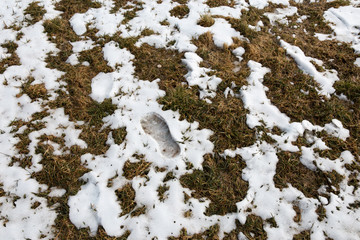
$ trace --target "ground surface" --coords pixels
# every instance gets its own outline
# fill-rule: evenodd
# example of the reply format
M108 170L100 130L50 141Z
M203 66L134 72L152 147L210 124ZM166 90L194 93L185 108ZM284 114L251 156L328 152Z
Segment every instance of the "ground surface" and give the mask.
M351 239L360 239L359 141L360 137L360 6L358 0L313 1L261 0L95 0L1 0L0 8L0 239Z

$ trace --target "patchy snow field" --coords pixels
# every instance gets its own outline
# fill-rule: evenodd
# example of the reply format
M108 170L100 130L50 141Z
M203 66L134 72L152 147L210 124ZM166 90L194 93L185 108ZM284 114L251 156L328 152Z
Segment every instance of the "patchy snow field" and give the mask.
M232 0L177 0L138 0L126 1L96 0L78 1L42 0L0 0L0 239L77 239L81 236L108 238L121 236L130 239L241 239L360 239L359 139L360 37L360 8L358 1L342 1ZM222 160L238 159L235 165L244 167L234 175L226 171L214 176L231 184L214 188L215 196L183 182L184 177L194 176L194 183L204 180L204 190L212 180L195 174L213 170L203 161L216 156ZM214 139L224 133L215 126L233 124L220 120L227 114L236 117L244 116L244 130L232 126L222 147ZM236 176L247 186L241 193L235 191L232 211L220 201L222 192L218 188L232 189ZM215 116L219 123L201 122L194 113L204 106L210 109L206 114ZM232 68L227 70L232 77L228 77L220 67L229 60L220 58L222 53L228 54ZM353 62L337 58L336 46L345 47L350 54L344 53ZM317 7L322 4L321 14L316 20L307 6ZM241 110L222 111L232 101L238 102ZM303 104L293 105L299 98L306 99L303 116L293 113L302 109ZM174 99L182 93L193 93L194 100ZM237 141L248 132L254 136L252 142ZM329 106L331 114L314 111L318 106ZM332 49L320 48L319 53L310 46L332 44ZM215 204L226 209L212 212L208 209ZM176 56L180 56L178 65L171 65ZM306 37L313 39L311 44L304 44ZM167 78L169 71L175 73L173 79ZM329 50L331 58L323 53L323 49ZM279 60L267 61L276 54ZM280 95L275 90L283 86ZM355 70L344 70L343 65ZM287 63L295 68L289 71ZM161 60L169 52L169 58Z

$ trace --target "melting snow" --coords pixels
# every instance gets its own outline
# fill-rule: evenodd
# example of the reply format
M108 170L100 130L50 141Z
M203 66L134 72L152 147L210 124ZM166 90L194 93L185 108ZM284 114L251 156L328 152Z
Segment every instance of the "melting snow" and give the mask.
M93 236L101 225L109 236L119 236L130 230L129 239L165 239L170 236L178 236L181 229L186 227L188 235L198 233L215 224L220 224L220 237L236 228L235 219L245 224L247 215L254 214L264 219L274 218L278 226L273 228L268 222L263 226L269 239L292 239L293 235L311 229L311 239L360 239L360 210L348 208L350 204L356 203L360 196L360 190L348 185L351 172L344 167L356 159L350 151L344 150L336 160L320 157L316 150L328 150L324 141L314 134L324 131L333 136L345 141L351 134L337 118L322 126L314 125L308 121L291 122L289 117L272 104L266 94L268 90L263 84L263 79L270 69L252 60L246 62L251 71L246 84L236 93L234 85L223 93L241 98L248 112L246 123L251 129L261 125L267 129L280 128L283 134L268 134L276 143L272 144L259 140L250 147L224 150L223 156L241 156L246 165L241 177L250 184L245 199L237 203L237 212L222 216L216 215L208 216L204 214L211 200L192 198L185 202L184 193L191 195L191 190L183 187L179 180L180 176L194 171L187 168L187 164L192 164L195 169L202 169L203 155L213 152L214 146L210 139L213 132L208 129L199 129L199 123L181 120L179 112L166 110L156 101L166 93L158 88L159 79L151 82L134 76L133 54L112 41L102 47L104 58L114 72L100 73L91 80L91 98L99 102L109 99L118 107L113 114L103 119L105 127L126 129L127 135L124 143L116 144L111 134L107 138L108 150L104 155L84 154L80 162L90 170L80 178L86 182L77 193L68 199L70 221L78 228L88 228ZM54 238L54 228L56 216L56 206L48 206L47 199L38 194L48 192L49 197L61 197L66 193L66 189L50 188L30 177L42 169L42 156L35 151L41 135L46 134L65 138L65 150L57 143L48 141L57 156L66 153L71 146L88 147L79 137L81 130L77 129L81 122L72 122L62 108L50 109L44 108L44 100L32 101L26 94L19 97L20 87L30 77L34 78L33 84L43 83L50 94L49 101L56 98L58 90L67 84L59 80L64 73L47 67L46 57L60 52L44 32L43 19L33 25L25 24L24 11L32 1L2 0L0 11L0 45L13 40L18 46L16 53L19 57L20 65L10 66L0 75L0 185L6 194L0 197L0 239L38 239L44 235L46 240ZM188 1L190 11L187 17L180 19L170 15L169 11L179 4L170 0L164 1L143 0L142 8L127 24L123 24L125 9L120 9L115 13L109 13L113 6L113 1L99 0L100 8L90 8L87 12L74 14L70 20L71 27L82 40L71 43L73 52L66 61L73 65L79 64L79 54L94 47L97 43L83 36L88 29L97 28L97 36L118 34L123 37L138 37L145 28L161 34L138 38L136 47L146 43L156 47L163 47L185 52L183 62L189 72L185 76L189 86L199 86L200 98L211 102L222 79L208 74L212 69L201 67L201 58L194 52L198 49L191 40L208 31L212 33L215 45L221 48L234 42L234 38L248 41L223 18L215 18L215 23L210 28L197 25L201 15L208 14L240 18L243 10L252 7L262 9L272 3L288 6L266 15L274 25L276 21L287 23L286 17L297 13L297 8L290 5L288 0L252 0L248 1L236 0L233 7L226 6L211 8L203 1ZM338 194L330 193L329 198L309 198L290 184L282 190L276 188L273 179L276 172L279 151L301 152L301 164L314 171L337 172L345 177L339 184ZM360 53L359 26L360 10L352 5L326 11L324 17L330 22L334 35L316 35L321 39L336 39L340 41L351 43L357 54ZM281 40L281 45L296 62L301 70L312 77L319 85L319 93L329 98L335 91L332 84L340 80L334 70L318 71L312 62L322 66L321 60L307 57L301 49ZM26 125L14 133L10 123L15 120L30 121L33 113L45 110L50 115L40 120L45 128L29 133L29 149L32 163L31 167L23 168L17 164L10 164L13 156L21 156L14 146L19 140L15 135L26 130ZM135 217L123 213L114 191L130 183L136 194L135 200L137 207L146 206L146 213ZM134 154L143 155L152 164L146 178L139 176L130 181L123 176L123 168L126 161L137 162ZM47 10L44 20L57 17L62 13L54 9L57 1L39 0L39 4ZM169 189L165 200L160 201L156 193L168 172L173 172L175 179L166 182ZM321 204L326 211L326 221L320 221L315 211ZM232 51L239 61L243 61L244 48L238 47ZM303 136L310 146L299 147L292 143ZM294 222L295 206L299 208L302 216L299 222ZM1 46L0 60L10 56ZM17 39L17 31L8 26L20 27L23 35ZM263 24L260 20L255 28L259 32ZM166 26L159 23L167 19L170 25ZM156 167L167 169L163 172L154 171ZM193 212L189 218L183 215L188 211ZM240 231L238 239L247 239ZM360 57L353 64L360 66ZM113 186L108 186L109 179L113 179ZM262 132L257 132L257 138L261 137ZM176 42L169 48L168 42ZM306 16L298 18L304 20Z

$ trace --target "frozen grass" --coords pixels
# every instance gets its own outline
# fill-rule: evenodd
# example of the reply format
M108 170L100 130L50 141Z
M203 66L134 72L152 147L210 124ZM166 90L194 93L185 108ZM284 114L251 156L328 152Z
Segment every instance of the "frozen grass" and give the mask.
M336 196L342 197L345 189L352 186L352 196L359 196L360 82L360 68L353 64L360 56L355 54L351 44L331 39L320 41L314 33L332 34L333 30L323 17L327 9L350 5L348 1L289 2L298 12L271 24L265 13L278 13L277 9L287 7L282 3L269 3L263 7L250 6L244 1L212 0L204 1L198 6L192 1L152 1L167 10L166 18L158 17L154 25L138 19L139 14L148 14L145 2L116 0L111 4L100 1L61 0L54 5L59 14L52 17L47 16L47 1L31 1L21 10L25 16L21 24L3 27L14 32L14 39L1 40L0 74L4 76L2 87L9 86L5 76L7 69L24 64L18 51L23 28L39 25L58 51L46 53L46 67L63 73L57 80L61 87L51 88L31 75L19 80L20 84L9 83L17 90L15 97L39 105L39 111L29 112L28 116L22 118L17 116L9 121L10 134L14 139L13 152L1 154L10 159L6 167L17 167L28 170L31 178L49 187L33 194L45 201L56 215L51 232L40 237L60 239L126 239L136 232L131 219L145 220L152 208L138 196L147 182L160 181L153 194L160 206L173 198L175 182L185 191L178 193L185 205L196 204L203 212L197 213L190 208L182 211L182 222L200 215L204 218L197 228L182 227L180 231L167 236L171 239L237 239L243 237L250 239L263 239L275 237L273 230L281 228L282 220L262 214L256 204L240 205L250 200L254 182L247 179L252 161L245 152L256 147L269 150L268 159L276 159L274 175L270 177L276 190L283 193L289 189L289 184L309 201L317 201L314 212L319 226L327 221L326 203ZM109 159L115 148L131 146L134 129L125 124L111 123L112 119L127 114L126 105L120 105L122 99L142 88L127 89L123 86L100 103L91 97L93 79L100 74L112 74L123 67L128 70L113 78L120 79L129 73L136 79L156 83L159 89L149 89L145 91L163 91L152 105L160 104L160 110L173 117L171 124L195 123L175 137L181 146L182 167L160 164L144 152L136 152L122 159L121 171L115 170L107 177L106 186L112 193L120 211L119 218L130 219L115 232L105 224L96 226L94 232L90 225L84 224L81 229L70 218L71 200L88 186L91 173L107 163L98 161L100 166L93 166L84 160L89 156L94 162L101 158ZM280 140L289 133L285 127L270 124L263 119L257 125L248 121L253 109L244 103L244 95L251 85L252 76L258 74L250 64L253 60L268 70L260 80L270 104L288 117L290 123L303 123L304 119L312 123L314 131L307 129L289 140ZM282 47L280 39L301 49L319 73L334 69L339 79L333 86L336 92L327 98L317 91L321 88L312 76L301 70L298 62ZM316 231L302 222L307 212L298 199L290 203L294 223L284 239L291 235L295 239L309 239ZM189 159L187 149L197 134L203 136L198 130L207 129L212 131L209 141L213 144L212 150L198 150L204 152L199 167ZM77 143L70 145L66 130L69 126L58 125L63 134L40 131L49 128L49 118L57 109L62 109L74 131L73 141ZM111 64L104 51L106 44L116 44L117 48L125 49L132 57L133 71L124 63ZM222 81L215 88L189 84L187 74L192 66L203 70L199 78L211 79L218 78ZM99 31L111 31L97 26L92 19L101 19L103 6L108 14L122 18L114 18L120 26L115 33L99 34ZM333 119L338 119L351 134L346 139L332 135L325 128L316 130L331 123ZM313 150L314 162L327 158L335 169L325 169L318 162L314 170L304 163L304 154ZM94 17L87 20L85 33L79 36L71 21L85 14L91 10ZM241 37L230 37L231 41L222 39L217 32L222 21L226 21L224 29L228 27L239 33ZM0 182L0 198L8 197L15 207L21 197L13 193ZM197 54L201 61L193 65L185 64L186 52ZM74 52L74 42L92 40L88 49ZM342 165L337 163L344 157L344 150L354 155L354 160ZM57 197L51 196L51 189L65 189L65 194ZM359 200L345 206L358 214ZM230 232L220 221L227 217L232 219ZM187 24L197 24L198 33L193 33ZM37 210L42 203L34 200L30 208ZM5 230L9 219L0 216ZM232 8L241 13L241 18L233 15ZM328 147L315 146L318 139ZM75 57L79 63L72 64L69 58ZM299 150L286 149L286 143ZM128 102L130 110L133 99L129 96ZM258 157L256 161L266 161L266 157ZM210 94L201 97L205 90ZM203 146L199 137L199 148ZM147 151L155 151L150 147Z

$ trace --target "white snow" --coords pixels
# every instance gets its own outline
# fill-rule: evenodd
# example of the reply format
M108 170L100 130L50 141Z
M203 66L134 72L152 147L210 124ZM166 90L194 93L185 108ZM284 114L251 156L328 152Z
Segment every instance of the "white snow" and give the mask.
M187 67L189 72L185 76L189 86L193 86L197 85L200 89L200 98L202 99L206 97L211 97L209 98L215 97L216 93L215 92L218 85L222 80L214 75L209 77L207 73L211 71L211 69L200 67L201 60L203 59L196 54L197 53L188 52L185 55L185 59L182 60Z
M333 85L335 82L339 80L336 70L326 70L323 72L319 72L316 68L310 61L315 61L318 65L322 65L322 62L316 59L309 57L305 56L304 52L297 46L293 46L282 40L280 40L282 48L286 49L287 54L291 56L296 62L301 70L305 73L313 77L315 81L319 84L320 89L318 90L319 94L323 95L328 97L335 92Z
M66 192L66 190L65 189L51 188L51 192L47 195L50 197L62 197Z
M360 58L357 58L355 62L353 63L357 66L360 67Z
M354 163L360 157L345 148L335 160L320 156L319 151L331 149L319 133L327 134L346 142L352 134L339 119L335 119L321 126L304 119L296 123L271 102L267 95L268 89L262 81L270 69L253 60L245 60L250 72L245 85L237 86L233 81L230 87L221 90L226 98L230 96L241 98L247 112L246 125L256 131L256 141L251 146L226 150L220 155L232 157L239 155L246 165L242 172L242 177L249 185L245 199L236 203L237 211L231 214L206 216L205 212L211 201L206 198L198 199L192 196L192 190L182 186L178 178L196 169L203 170L204 155L213 153L215 145L209 138L214 134L210 129L200 128L200 124L182 119L179 111L166 110L156 101L167 93L159 88L160 79L149 81L135 76L134 56L129 49L121 48L116 41L105 41L105 35L138 38L135 46L139 47L145 43L155 47L184 52L183 64L187 70L183 86L199 88L199 99L211 104L224 80L212 74L212 69L203 67L193 40L207 32L212 33L214 44L219 48L233 45L235 37L245 44L231 48L236 59L234 72L239 71L246 55L245 42L250 42L231 26L226 17L241 18L243 13L251 7L263 9L271 3L285 6L264 14L272 23L288 24L287 17L296 15L299 10L286 0L234 0L234 6L209 7L204 0L191 0L186 3L190 11L183 19L170 15L170 10L179 5L176 1L166 0L161 1L143 0L134 18L123 25L126 9L121 8L115 13L111 13L114 1L98 0L100 8L91 8L82 13L75 13L70 20L71 27L79 37L79 41L71 42L72 51L66 62L72 65L82 64L90 66L89 62L79 62L80 53L101 46L103 56L112 71L106 73L101 72L91 79L91 98L100 103L109 98L116 108L114 113L102 119L104 128L125 128L127 133L125 140L121 143L116 144L111 131L106 142L110 146L104 154L98 155L88 153L81 156L81 164L90 171L79 178L85 182L79 191L68 198L69 218L77 228L87 228L93 237L101 225L109 236L120 236L130 230L129 239L165 239L178 236L184 227L190 235L202 232L215 224L219 225L219 238L223 237L236 228L236 220L245 225L247 217L252 214L262 217L268 239L292 239L295 234L309 230L311 239L360 239L360 209L349 207L360 200L360 190L349 184L354 177L346 165ZM48 140L44 143L53 147L55 156L71 153L69 149L74 146L85 149L89 146L80 137L81 132L79 128L84 122L71 121L64 108L50 108L46 105L56 98L59 90L65 90L66 83L60 80L64 73L48 67L46 57L60 53L56 45L50 42L43 26L44 21L62 16L55 6L58 0L39 0L38 4L47 10L43 20L31 25L25 21L24 11L33 0L2 0L0 4L0 45L11 41L19 45L15 52L19 56L20 65L9 66L0 76L0 188L5 193L0 196L0 239L56 239L55 226L57 204L50 206L46 196L55 199L67 196L67 189L40 184L32 175L43 169L42 156L37 150L41 136L48 135L64 139L64 145ZM277 169L278 153L283 151L299 153L301 163L311 171L336 172L344 177L338 188L331 192L324 186L316 189L321 196L314 198L308 197L289 183L284 189L275 187L274 178ZM356 54L360 54L360 9L352 6L327 9L324 15L333 30L334 34L315 34L320 40L333 39L351 44ZM329 98L336 94L333 86L336 81L340 81L335 70L326 69L321 60L306 56L300 48L281 40L280 45L304 73L312 77L318 85L318 93ZM14 147L20 140L17 134L25 133L30 127L25 125L18 129L9 124L17 120L43 124L43 129L30 132L28 149L31 165L23 168L13 157L25 157ZM121 208L115 191L129 184L135 191L136 210L145 206L145 213L135 217ZM130 180L123 176L125 162L137 163L141 154L151 164L147 176L137 176ZM34 78L33 84L44 84L50 99L31 100L26 94L20 95L22 85L28 82L29 78ZM150 115L160 116L163 121L147 132L141 122ZM203 14L212 15L216 23L209 27L202 27L197 24ZM165 140L171 138L173 147L177 145L176 154L168 155L162 152ZM96 35L106 42L101 44L84 35L89 29L98 30ZM323 221L319 221L316 210L320 205L327 211ZM165 200L159 200L157 189L166 183ZM32 114L43 111L49 115L35 122ZM5 47L0 47L0 61L10 56ZM265 24L259 20L252 29L260 32ZM299 222L294 221L296 214L294 207L300 208L301 218ZM140 36L144 29L152 30L156 33L149 36ZM295 143L302 136L307 142L306 147ZM171 171L175 178L164 183L165 176ZM273 227L265 219L274 218L278 227ZM265 134L275 141L270 143L261 138ZM297 22L301 24L308 16L299 16ZM240 231L237 239L247 239L246 235ZM272 133L273 128L279 128L282 133ZM352 63L360 67L359 57ZM318 72L313 61L324 70ZM186 211L192 211L190 217L183 216ZM166 25L159 24L165 20L170 24ZM359 1L353 0L351 5L356 5ZM186 202L184 192L190 197ZM166 125L165 134L161 129Z
M330 37L342 42L351 43L354 50L356 54L360 54L360 36L359 38L360 30L360 23L359 18L360 12L360 8L356 8L351 6L345 6L337 8L331 8L324 13L324 18L331 23L330 25L333 30L335 34Z
M278 8L273 11L275 12L267 13L263 14L268 17L270 21L270 22L273 26L276 22L278 22L282 24L288 24L288 20L285 17L292 16L297 13L297 8L295 7L290 6L286 8Z

